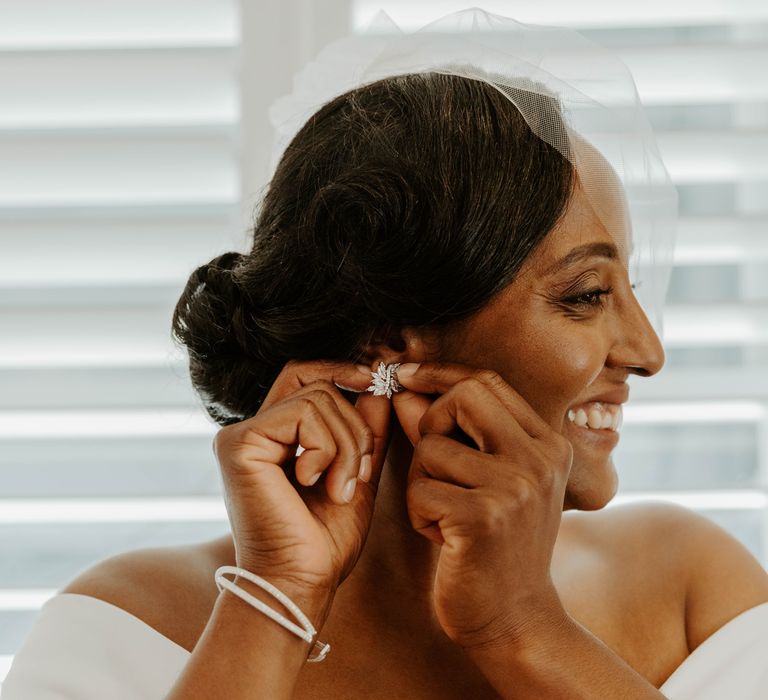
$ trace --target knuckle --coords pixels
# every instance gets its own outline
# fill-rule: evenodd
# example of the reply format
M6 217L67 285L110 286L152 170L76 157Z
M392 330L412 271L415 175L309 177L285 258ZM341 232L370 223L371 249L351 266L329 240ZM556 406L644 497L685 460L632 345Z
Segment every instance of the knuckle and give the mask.
M335 403L330 395L323 389L318 388L305 392L304 396L308 398L313 405L328 408Z
M410 513L416 510L422 499L426 496L429 489L428 479L421 477L415 477L406 490L406 505ZM411 522L413 523L413 518Z
M474 375L465 377L456 382L453 389L458 392L475 392L478 388L482 388L486 385L481 379Z
M361 449L357 443L353 441L349 445L346 451L349 459L354 462L355 465L359 464L363 454Z
M511 503L517 508L524 508L534 500L538 487L529 480L523 477L519 477L516 481L512 494Z
M440 437L437 433L422 432L422 423L420 420L419 427L419 432L422 434L420 439L413 448L414 452L420 455L426 451L428 455L438 446L436 443L440 442Z
M474 378L483 383L494 386L501 382L501 377L496 371L486 368L480 368L474 374Z
M313 389L302 394L297 398L302 411L305 411L313 415L319 415L320 413L319 407L328 407L328 402L332 399L325 392L318 389Z
M213 435L212 446L213 453L217 460L220 460L220 456L224 445L229 439L229 430L228 425L220 429Z
M548 466L540 471L537 476L537 485L542 491L549 492L556 484L556 470L551 467L552 466L546 465Z
M334 389L335 387L330 381L322 378L318 378L306 384L305 387L313 387L317 390L320 390L324 392L329 391Z
M363 424L359 430L359 435L361 439L361 443L365 446L365 450L369 451L373 449L375 437L373 431L367 423L363 422Z
M321 414L316 402L316 399L313 397L314 391L300 396L296 400L300 411L312 417L319 417Z
M508 506L495 499L489 498L484 501L481 511L480 524L484 532L491 533L497 532L504 527L505 524L509 522L510 515Z

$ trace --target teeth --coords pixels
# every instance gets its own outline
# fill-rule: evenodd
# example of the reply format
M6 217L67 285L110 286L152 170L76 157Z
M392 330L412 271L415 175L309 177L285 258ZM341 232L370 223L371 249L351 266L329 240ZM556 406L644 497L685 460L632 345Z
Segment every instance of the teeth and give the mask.
M593 429L597 429L601 428L602 424L602 415L600 411L595 408L590 411L588 415L588 423L589 427Z
M604 404L595 402L587 405L583 408L575 409L570 409L567 414L568 419L580 427L592 429L598 429L618 431L622 423L622 410L620 404L609 409Z

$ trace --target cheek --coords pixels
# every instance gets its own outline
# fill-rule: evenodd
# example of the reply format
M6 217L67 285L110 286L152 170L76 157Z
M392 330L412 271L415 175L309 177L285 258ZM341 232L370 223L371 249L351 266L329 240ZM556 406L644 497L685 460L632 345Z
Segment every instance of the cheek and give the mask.
M594 343L594 339L561 333L556 335L528 336L525 346L518 349L518 363L510 368L509 382L554 429L561 431L566 411L583 396L586 390L603 368L605 359Z

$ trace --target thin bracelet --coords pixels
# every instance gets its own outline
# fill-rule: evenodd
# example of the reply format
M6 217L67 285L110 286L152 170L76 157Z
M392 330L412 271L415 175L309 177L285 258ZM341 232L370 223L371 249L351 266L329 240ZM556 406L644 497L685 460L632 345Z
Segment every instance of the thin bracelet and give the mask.
M317 650L316 656L307 658L307 662L317 662L322 661L330 650L330 645L316 640L317 633L310 621L292 600L272 584L255 574L237 566L221 566L216 570L215 579L218 590L221 591L223 586L305 641L312 647L310 651ZM287 607L303 625L302 629L269 606L223 576L227 572L249 580L271 594Z

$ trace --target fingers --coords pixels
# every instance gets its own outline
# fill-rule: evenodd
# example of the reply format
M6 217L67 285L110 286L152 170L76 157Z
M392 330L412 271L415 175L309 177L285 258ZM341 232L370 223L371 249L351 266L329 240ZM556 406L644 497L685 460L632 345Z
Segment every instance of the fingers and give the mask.
M296 401L309 401L314 410L306 411L312 418L311 422L302 418L297 442L305 449L296 460L295 471L297 480L304 485L314 485L324 473L326 489L331 499L338 503L346 503L352 500L355 491L363 454L371 454L373 447L372 432L363 419L343 398L334 396L327 390L315 389L296 397ZM327 428L327 436L316 431L315 413ZM346 408L342 407L340 403L346 404Z
M435 399L412 391L406 391L393 394L391 401L400 425L408 438L411 444L415 446L422 437L418 429L420 421Z
M461 381L471 379L485 385L514 416L523 429L532 437L544 437L552 430L547 424L519 394L499 375L494 370L474 368L464 364L452 363L422 362L415 373L409 376L398 375L398 381L404 388L423 394L444 394Z
M460 522L465 519L464 512L467 507L466 490L453 484L426 478L418 478L408 489L406 493L407 508L410 522L413 528L428 539L439 544L443 543L453 521Z
M373 449L370 455L370 475L363 475L369 478L363 478L375 496L377 491L391 435L392 421L392 408L389 400L385 397L368 394L361 394L357 399L354 408L362 418L370 429L373 437Z
M308 385L319 380L332 384L336 384L354 391L365 391L371 382L371 378L360 372L353 363L321 360L305 361L288 361L275 381L262 404L262 410L268 408L276 403Z
M512 454L531 439L517 419L517 411L512 410L492 391L482 382L474 378L468 378L460 381L451 391L435 400L420 420L418 427L421 435L435 433L441 435L449 435L459 428L471 438L481 452L491 454Z
M495 456L479 452L473 448L457 442L449 437L430 433L424 436L414 450L411 466L408 476L408 485L419 479L435 479L464 488L473 488L490 484L499 478L498 470L502 467Z
M372 455L376 446L373 432L362 415L328 381L318 380L301 389L292 396L260 411L257 415L232 427L252 436L241 441L253 446L254 454L258 452L258 460L281 464L290 462L299 443L304 450L296 457L294 469L296 481L305 486L312 486L325 473L325 487L331 500L341 505L352 500L361 468L363 455ZM379 431L383 430L379 416Z

